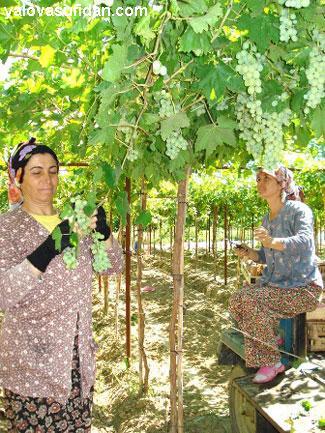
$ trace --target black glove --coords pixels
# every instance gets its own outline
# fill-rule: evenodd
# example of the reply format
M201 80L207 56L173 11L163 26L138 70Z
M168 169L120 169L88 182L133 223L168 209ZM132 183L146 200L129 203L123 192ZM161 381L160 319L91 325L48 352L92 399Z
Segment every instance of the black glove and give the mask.
M51 261L55 256L60 254L66 247L72 246L70 243L70 228L68 220L64 220L56 227L59 227L62 233L61 246L59 251L55 249L55 242L51 234L46 238L44 242L31 253L27 258L31 264L42 272L44 272Z
M111 232L110 228L107 223L106 218L106 213L103 207L101 206L100 205L97 211L97 221L95 230L103 235L104 237L103 241L108 239L110 236Z

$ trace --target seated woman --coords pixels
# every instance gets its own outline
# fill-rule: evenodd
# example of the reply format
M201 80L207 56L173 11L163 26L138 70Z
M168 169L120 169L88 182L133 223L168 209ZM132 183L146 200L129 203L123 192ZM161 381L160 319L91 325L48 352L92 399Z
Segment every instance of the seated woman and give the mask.
M272 380L286 368L281 362L280 353L277 346L276 329L280 318L288 318L293 317L301 313L314 310L319 302L323 285L322 278L317 266L314 245L313 218L312 211L306 204L299 201L299 189L294 185L292 172L281 165L277 170L272 171L261 169L258 173L256 178L258 191L261 197L267 201L270 211L264 218L261 227L255 230L255 237L261 242L262 247L259 251L245 246L236 249L237 256L247 257L258 263L263 263L267 265L258 283L254 286L246 286L230 297L229 311L238 323L239 328L245 333L245 357L247 367L254 367L259 368L253 380L256 383L265 383Z

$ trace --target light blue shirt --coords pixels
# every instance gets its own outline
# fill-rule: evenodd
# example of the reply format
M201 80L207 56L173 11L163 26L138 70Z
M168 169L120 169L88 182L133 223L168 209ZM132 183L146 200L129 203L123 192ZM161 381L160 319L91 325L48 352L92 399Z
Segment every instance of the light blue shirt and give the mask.
M260 286L270 285L282 288L288 288L305 286L314 281L318 285L323 287L322 277L318 268L316 260L314 241L313 216L311 209L304 203L297 201L287 201L276 217L270 221L269 214L264 217L262 224L268 231L271 237L278 238L284 243L285 249L280 251L263 247L259 250L259 262L267 265L259 281Z

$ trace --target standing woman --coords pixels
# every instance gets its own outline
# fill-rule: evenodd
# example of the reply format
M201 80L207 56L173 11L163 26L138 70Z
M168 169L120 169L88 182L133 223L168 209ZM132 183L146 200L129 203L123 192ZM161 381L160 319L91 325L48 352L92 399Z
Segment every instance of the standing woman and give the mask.
M322 278L317 266L314 244L313 217L311 209L299 200L299 188L294 185L292 171L281 166L276 171L260 170L256 176L257 188L260 196L267 201L270 212L265 216L261 227L255 230L255 237L262 243L260 251L244 246L235 250L240 257L247 257L258 263L263 263L267 265L257 286L244 287L230 298L229 308L230 312L238 323L239 328L245 332L245 357L247 366L260 368L252 381L259 383L265 383L272 380L285 369L280 357L275 332L280 318L290 318L301 313L314 310L319 302L323 285ZM248 335L256 339L249 338Z
M79 263L75 270L67 270L61 252L70 245L70 228L67 220L61 221L52 203L58 184L59 161L54 151L44 145L38 145L33 138L28 142L19 144L9 160L9 198L14 209L0 216L0 308L5 314L0 335L0 383L5 393L5 412L8 423L8 433L25 432L49 433L66 432L83 433L90 432L92 399L95 379L95 364L96 344L92 337L92 271L91 242L89 237L83 237L80 242ZM106 222L105 210L99 207L97 215L92 216L91 227L103 234L112 267L106 272L110 274L121 272L123 264L122 250L114 239ZM57 225L62 233L61 249L57 252L51 233Z

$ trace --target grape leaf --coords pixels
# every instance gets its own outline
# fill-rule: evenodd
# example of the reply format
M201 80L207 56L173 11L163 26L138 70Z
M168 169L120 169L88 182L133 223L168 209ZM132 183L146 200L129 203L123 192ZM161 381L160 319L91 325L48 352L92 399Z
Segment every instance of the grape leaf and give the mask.
M187 116L184 112L180 112L176 114L171 116L165 120L164 119L161 123L161 135L164 140L165 140L170 136L172 132L180 128L190 127L190 122Z
M140 36L141 40L146 47L148 48L150 43L156 36L155 32L154 32L150 26L150 15L148 14L140 19L134 27L134 31L135 35Z
M186 17L192 16L196 14L201 14L205 13L208 9L208 7L205 1L206 0L194 0L196 1L191 1L187 2L183 1L177 1L178 9L179 7L179 12L181 16Z
M104 175L104 180L109 187L112 188L116 185L116 178L115 173L112 167L106 162L105 162L101 165Z
M201 53L205 54L212 50L212 46L207 32L203 32L202 34L196 34L192 28L188 27L185 32L180 39L180 51L188 53L192 51L198 55Z
M39 58L39 63L40 63L42 67L46 68L47 67L53 63L56 51L54 48L49 45L47 45L41 47L41 54Z
M150 212L148 211L142 211L136 218L134 222L135 225L140 225L140 224L145 227L150 224L152 220L152 216Z
M52 232L52 237L55 242L55 248L57 251L61 251L61 247L62 233L59 227L57 225Z
M216 4L208 10L207 14L203 16L199 17L194 17L189 20L189 23L195 32L196 33L201 33L208 30L209 26L213 26L223 14L222 8L221 8L220 4Z
M197 135L197 139L195 144L195 148L196 152L206 150L206 158L216 150L218 146L222 146L223 144L227 144L231 146L236 146L236 137L233 130L227 128L223 128L219 126L211 125L206 125L198 129Z
M314 131L317 138L323 136L321 135L325 136L325 121L324 123L325 115L325 111L324 107L318 107L314 112L312 115L311 121L311 125L313 130Z
M243 15L238 21L238 25L239 29L244 30L248 30L249 32L248 36L256 45L259 51L264 53L269 46L271 42L278 43L279 41L279 19L273 15L269 14L262 14L257 16Z
M127 59L128 49L126 45L120 45L116 44L112 46L113 53L110 57L106 62L103 69L102 75L103 79L110 82L114 82L118 80L121 76L122 70L127 64Z
M122 218L122 222L125 226L126 222L126 217L129 210L129 205L126 192L124 191L120 191L118 194L117 198L115 200L115 205L118 213L121 217Z

